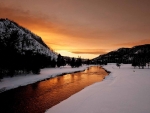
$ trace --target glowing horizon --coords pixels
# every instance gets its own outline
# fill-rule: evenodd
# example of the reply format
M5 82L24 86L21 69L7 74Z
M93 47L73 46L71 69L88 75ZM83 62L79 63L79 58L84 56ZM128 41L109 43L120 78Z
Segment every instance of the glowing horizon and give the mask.
M0 0L1 4L0 5L0 18L7 18L14 21L20 25L28 29L42 38L43 41L51 48L55 51L63 55L73 57L80 56L83 58L88 58L90 59L113 50L123 47L132 47L136 45L146 44L150 43L150 17L149 13L150 11L149 4L150 6L150 1L144 1L140 0L135 2L134 0L126 1L114 0L116 1L108 0L88 0L84 1L78 0L58 0L57 2L54 0L46 0L43 2L40 0L24 1L14 0L10 1L6 1Z

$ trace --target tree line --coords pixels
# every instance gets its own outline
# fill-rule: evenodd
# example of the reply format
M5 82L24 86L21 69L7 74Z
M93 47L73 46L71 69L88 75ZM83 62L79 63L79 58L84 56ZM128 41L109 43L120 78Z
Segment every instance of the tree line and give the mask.
M6 76L10 76L12 77L18 74L29 74L27 73L39 74L41 69L47 67L57 67L64 66L67 64L71 66L72 67L78 67L82 65L82 61L81 58L72 58L66 59L62 56L59 53L58 58L53 58L50 56L44 53L44 51L40 53L39 51L41 50L40 48L38 52L37 48L33 50L32 48L36 48L38 46L33 42L37 42L48 49L49 47L43 42L41 38L34 34L30 31L20 26L16 23L12 21L7 21L7 25L5 22L7 20L3 19L0 19L0 21L2 21L4 25L2 27L2 32L0 32L0 79ZM27 49L30 48L31 45L31 49ZM24 49L25 47L25 51Z
M1 79L6 76L10 76L12 77L18 74L27 74L31 73L35 74L39 74L41 69L47 67L54 67L52 68L59 67L67 65L66 64L71 66L72 68L82 66L82 62L81 58L71 58L68 60L67 60L62 56L59 54L57 58L58 59L52 58L50 57L52 56L47 56L42 54L34 53L31 51L26 51L26 54L22 54L18 53L17 52L16 50L12 50L12 47L10 52L9 49L3 51L3 54L0 55L0 79ZM1 51L2 53L2 50Z

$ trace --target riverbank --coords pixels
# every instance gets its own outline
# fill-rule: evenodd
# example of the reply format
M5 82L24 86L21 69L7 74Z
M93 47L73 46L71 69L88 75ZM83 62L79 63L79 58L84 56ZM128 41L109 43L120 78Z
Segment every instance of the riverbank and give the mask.
M7 77L3 78L0 82L0 92L3 92L10 89L16 88L20 86L24 86L30 84L40 81L54 77L60 75L70 73L82 71L88 68L89 67L91 66L84 65L84 66L77 68L72 68L69 66L67 66L59 68L49 68L41 69L41 73L37 75L33 74L22 75L18 75L13 77Z
M147 69L135 69L130 65L132 64L123 64L120 69L114 64L110 64L106 66L103 67L107 70L111 72L109 76L108 76L101 82L96 83L86 88L67 99L59 104L49 109L46 113L150 113L150 89L149 91L150 83L150 69L146 68Z
M73 73L55 77L47 80L35 83L22 87L17 88L1 93L0 94L0 106L1 104L0 111L2 113L43 113L48 109L60 103L60 102L65 100L76 93L80 91L86 87L100 81L102 81L105 76L107 76L107 73L103 69L98 66L92 66L84 71L78 72Z

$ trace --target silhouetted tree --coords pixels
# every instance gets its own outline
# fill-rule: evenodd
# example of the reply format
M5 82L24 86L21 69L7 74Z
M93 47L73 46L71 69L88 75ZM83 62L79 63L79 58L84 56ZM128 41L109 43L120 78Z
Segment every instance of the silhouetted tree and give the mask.
M76 59L78 60L75 61L75 67L78 67L82 65L82 61L80 57Z
M90 60L88 59L86 63L88 66L90 64Z
M143 62L140 64L142 68L143 70L144 68L146 65L146 64L147 63Z
M34 68L32 70L33 75L34 74L40 74L40 68L38 67Z
M57 58L57 67L60 67L62 63L62 59L61 61L62 57L60 54L59 54Z
M140 70L141 65L139 61L138 64L137 64Z
M132 64L132 65L135 69L136 66L138 66L137 60L134 58Z
M70 64L72 68L75 67L75 59L73 57Z
M66 60L66 64L70 65L71 61L71 58L67 58Z
M150 65L150 64L148 61L148 69Z
M61 66L65 66L66 64L66 62L63 56L61 58Z
M120 68L121 64L120 63L116 63L116 66Z
M56 62L54 58L51 62L51 67L56 67Z
M0 82L3 77L3 71L0 67Z

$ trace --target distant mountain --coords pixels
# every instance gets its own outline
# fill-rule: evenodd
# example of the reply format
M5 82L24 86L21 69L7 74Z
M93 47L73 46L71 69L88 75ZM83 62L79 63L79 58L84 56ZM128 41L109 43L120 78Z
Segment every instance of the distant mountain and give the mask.
M150 62L150 44L144 44L146 45L141 45L135 46L131 48L120 48L117 50L109 52L105 54L99 56L91 60L94 61L102 62L111 63L121 62L124 63L132 63L134 59L141 60L145 60L145 62Z
M40 69L48 66L51 65L51 60L54 59L56 60L57 58L57 54L45 44L41 38L27 29L8 19L0 19L0 75L6 75L13 75L19 72L20 73L28 72L39 73Z

